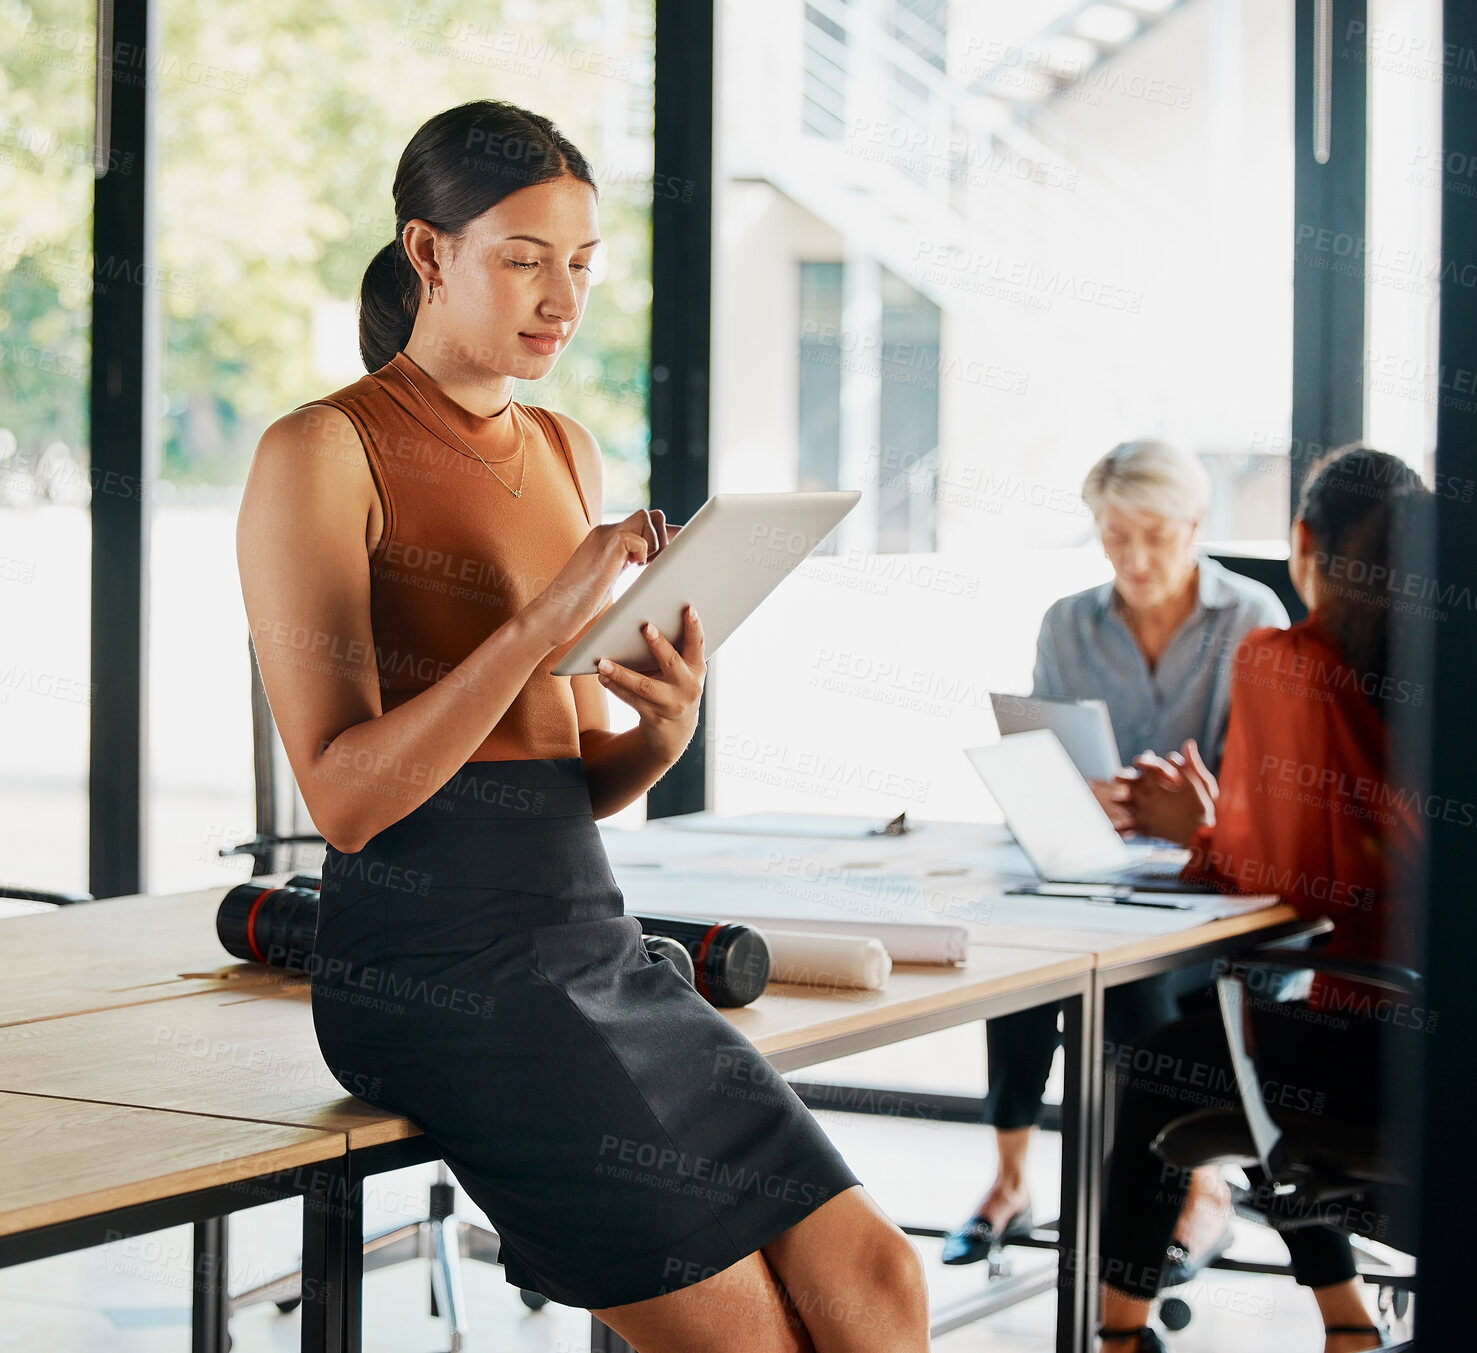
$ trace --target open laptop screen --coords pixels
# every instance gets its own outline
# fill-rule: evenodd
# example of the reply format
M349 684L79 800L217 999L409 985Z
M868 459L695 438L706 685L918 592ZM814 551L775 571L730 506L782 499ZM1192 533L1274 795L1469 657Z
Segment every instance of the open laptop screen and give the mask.
M1136 858L1117 832L1054 732L1047 728L1008 735L995 744L964 750L1000 807L1012 833L1036 871L1046 880L1087 878L1124 869Z

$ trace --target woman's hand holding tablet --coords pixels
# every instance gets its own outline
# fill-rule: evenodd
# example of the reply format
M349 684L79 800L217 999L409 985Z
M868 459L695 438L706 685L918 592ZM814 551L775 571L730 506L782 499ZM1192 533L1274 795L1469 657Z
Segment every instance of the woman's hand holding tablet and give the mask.
M692 606L685 607L682 649L679 653L654 625L644 624L642 634L658 667L657 674L643 674L605 658L598 661L600 684L639 713L639 725L649 750L667 760L674 762L686 747L694 732L706 670L702 627Z
M682 635L685 654L686 607L694 607L702 616L707 656L711 656L784 577L813 552L861 498L860 491L713 495L683 528L679 538L672 538L626 591L596 617L551 670L556 676L595 673L602 657L636 672L661 672L663 666L641 632L642 623L651 622L663 636ZM619 571L618 565L610 570L608 586Z

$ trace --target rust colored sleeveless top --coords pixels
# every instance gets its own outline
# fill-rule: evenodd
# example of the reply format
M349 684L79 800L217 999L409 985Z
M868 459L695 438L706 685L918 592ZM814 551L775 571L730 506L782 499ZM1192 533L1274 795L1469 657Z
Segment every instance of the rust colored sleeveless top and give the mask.
M402 351L378 371L307 405L327 404L345 413L359 433L383 508L382 538L370 557L372 626L383 709L387 713L450 674L482 641L549 585L596 522L581 487L569 445L557 420L545 409L513 403L492 417L480 417L455 402ZM570 677L549 674L574 640L543 660L469 761L579 757L578 723ZM459 443L449 428L491 463L492 471ZM517 454L519 430L527 436L524 454Z

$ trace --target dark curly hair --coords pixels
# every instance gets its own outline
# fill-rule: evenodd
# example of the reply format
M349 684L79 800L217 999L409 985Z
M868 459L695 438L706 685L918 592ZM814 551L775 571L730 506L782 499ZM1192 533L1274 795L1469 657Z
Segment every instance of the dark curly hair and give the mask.
M360 292L359 337L361 356L368 371L377 371L408 343L421 302L419 279L402 243L403 228L412 218L425 220L456 242L473 220L517 189L570 175L599 192L586 157L547 118L504 101L480 100L453 107L432 117L416 131L400 157L392 189L396 214L395 237L374 256L365 273Z

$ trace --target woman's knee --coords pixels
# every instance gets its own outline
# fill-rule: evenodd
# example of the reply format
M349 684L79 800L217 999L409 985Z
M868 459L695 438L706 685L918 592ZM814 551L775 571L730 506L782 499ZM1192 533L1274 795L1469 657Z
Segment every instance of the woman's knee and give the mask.
M916 1248L904 1233L887 1221L869 1227L850 1251L836 1257L834 1268L818 1281L786 1278L791 1303L821 1346L835 1347L842 1330L851 1332L842 1346L880 1347L890 1331L901 1340L897 1347L911 1347L911 1331L926 1327L928 1304L926 1277Z
M915 1347L916 1331L927 1330L927 1287L922 1262L914 1243L885 1215L864 1189L857 1187L842 1193L765 1247L764 1253L789 1292L791 1302L813 1332L834 1330L838 1324L850 1327L861 1341L881 1347L878 1336L894 1330L902 1341L896 1347Z
M888 1294L898 1307L927 1309L927 1286L924 1268L917 1247L909 1237L891 1222L879 1228L881 1233L875 1246L869 1269L877 1291Z
M591 1310L594 1315L634 1346L662 1353L813 1353L813 1345L803 1319L794 1311L784 1286L761 1252L756 1252L700 1281L659 1296L622 1306Z

